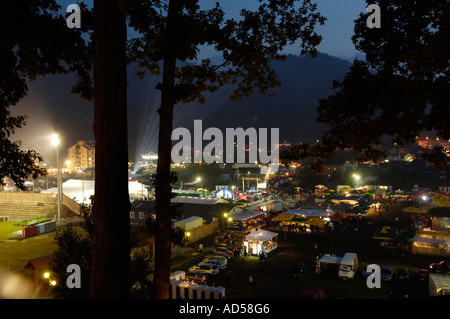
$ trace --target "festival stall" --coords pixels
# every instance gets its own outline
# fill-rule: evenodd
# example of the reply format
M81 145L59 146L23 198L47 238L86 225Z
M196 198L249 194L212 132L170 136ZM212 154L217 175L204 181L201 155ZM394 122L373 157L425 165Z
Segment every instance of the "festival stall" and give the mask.
M277 248L277 239L278 233L273 232L261 229L255 229L245 236L243 243L246 250L249 255L258 256L262 252L267 253Z

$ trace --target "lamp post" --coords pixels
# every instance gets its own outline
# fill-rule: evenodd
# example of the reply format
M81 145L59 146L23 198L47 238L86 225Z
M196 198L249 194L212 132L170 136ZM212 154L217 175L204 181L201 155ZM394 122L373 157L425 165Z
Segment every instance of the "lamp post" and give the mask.
M61 213L61 182L60 169L59 150L59 145L60 143L58 134L54 133L52 137L52 143L55 147L56 151L57 171L57 179L58 197L57 195L58 215L57 219L58 223L60 221Z
M353 176L355 179L357 183L357 188L359 188L359 182L360 176L356 174L353 174Z

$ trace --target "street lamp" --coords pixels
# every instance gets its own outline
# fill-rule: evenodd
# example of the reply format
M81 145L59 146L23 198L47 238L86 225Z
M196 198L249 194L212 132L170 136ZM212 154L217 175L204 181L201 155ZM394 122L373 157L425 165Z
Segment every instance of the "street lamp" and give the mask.
M55 286L56 285L56 281L53 279L51 279L50 274L51 273L47 272L45 273L44 274L44 278L48 280L48 282L51 286Z
M355 179L357 183L357 188L359 188L359 182L360 176L356 174L353 174L353 176Z
M52 143L55 147L56 151L57 171L57 182L58 194L57 198L58 210L58 215L57 219L58 223L60 221L61 213L61 182L60 169L59 150L59 146L60 142L58 134L54 133L52 137Z

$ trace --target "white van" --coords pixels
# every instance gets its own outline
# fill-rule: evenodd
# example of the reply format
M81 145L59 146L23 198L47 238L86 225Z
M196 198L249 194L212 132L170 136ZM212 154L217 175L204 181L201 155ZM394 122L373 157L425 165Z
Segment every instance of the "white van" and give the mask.
M340 278L347 279L353 279L357 271L358 267L358 258L356 253L351 253L347 252L342 258L339 266L339 270L338 275Z

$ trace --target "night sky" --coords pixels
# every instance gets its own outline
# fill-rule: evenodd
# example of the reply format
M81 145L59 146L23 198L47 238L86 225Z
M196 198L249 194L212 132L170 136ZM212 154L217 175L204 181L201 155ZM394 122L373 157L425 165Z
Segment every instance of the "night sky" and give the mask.
M92 125L93 121L93 105L71 94L64 84L69 82L66 76L61 76L61 81L56 81L50 77L41 78L29 85L29 95L20 101L18 105L10 109L13 114L25 114L29 116L27 125L16 133L15 139L22 139L22 147L35 149L43 155L49 165L53 164L55 154L54 149L51 145L51 136L55 131L59 131L62 137L64 151L79 139L93 139ZM337 57L351 61L358 53L355 49L351 40L353 33L354 21L361 12L365 12L366 1L362 0L318 0L318 11L327 18L325 25L316 28L317 32L323 36L323 41L318 47L318 51ZM220 2L228 17L238 18L239 12L243 7L250 8L255 8L258 2L257 0L229 0ZM148 97L149 104L153 107L159 100L144 88L139 94ZM200 58L214 56L215 52L208 48L203 48L200 54ZM286 53L298 55L299 51L298 46L286 48ZM148 126L155 132L155 125L158 121L156 112ZM68 5L76 1L56 1L61 5L64 13ZM202 0L201 4L207 7L213 6L216 1ZM133 135L131 136L130 148L139 149L139 145L134 145ZM154 90L153 82L147 90ZM92 6L93 1L87 1L88 6ZM147 127L141 127L140 130L147 130ZM141 135L154 135L150 133Z

